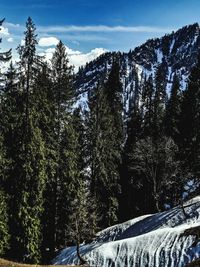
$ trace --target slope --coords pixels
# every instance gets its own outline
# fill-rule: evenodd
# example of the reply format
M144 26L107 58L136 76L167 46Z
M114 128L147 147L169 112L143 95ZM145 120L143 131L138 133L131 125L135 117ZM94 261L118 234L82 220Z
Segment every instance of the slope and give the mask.
M178 206L168 211L151 215L146 215L106 229L99 233L95 241L90 244L85 245L83 244L81 248L81 253L87 260L90 266L113 267L123 266L140 267L182 267L200 257L200 197L197 197L184 204L186 213L188 214L187 219L184 215L182 208ZM54 264L73 264L78 263L75 247L70 247L63 250L54 261Z
M200 45L200 30L199 26L196 22L195 24L184 27L177 31L159 38L149 40L140 46L126 53L117 52L105 53L95 60L90 62L84 67L82 67L76 75L75 86L79 93L79 104L85 108L87 108L87 93L96 88L97 83L100 78L106 79L110 70L112 65L113 57L117 58L120 64L120 68L121 81L123 85L124 97L124 107L127 111L134 100L134 92L136 88L143 80L151 75L154 77L156 71L160 64L163 64L165 72L164 74L167 93L171 88L173 77L175 72L180 75L182 89L185 89L187 82L187 78L192 68L197 61Z

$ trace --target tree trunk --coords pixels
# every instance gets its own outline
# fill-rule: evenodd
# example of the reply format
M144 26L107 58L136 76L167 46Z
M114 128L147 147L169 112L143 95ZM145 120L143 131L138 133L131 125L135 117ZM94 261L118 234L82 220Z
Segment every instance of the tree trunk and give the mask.
M185 217L185 219L188 219L190 217L189 214L186 213L184 206L183 200L181 198L181 202L180 205L183 213Z
M86 264L86 260L82 258L81 254L80 253L80 243L78 239L77 240L77 247L76 245L77 255L80 262L80 265L82 265Z

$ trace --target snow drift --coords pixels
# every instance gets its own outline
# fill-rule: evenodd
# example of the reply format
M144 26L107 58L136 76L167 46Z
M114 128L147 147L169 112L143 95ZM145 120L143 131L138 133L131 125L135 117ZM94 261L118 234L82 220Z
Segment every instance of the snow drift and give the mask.
M81 246L81 254L87 261L90 266L103 267L177 267L183 267L188 263L200 257L200 197L196 197L184 204L187 215L187 219L181 207L179 206L165 212L139 217L121 224L116 225L99 232L96 240L89 244ZM70 247L61 251L61 252L54 261L54 265L74 264L78 263L75 247Z

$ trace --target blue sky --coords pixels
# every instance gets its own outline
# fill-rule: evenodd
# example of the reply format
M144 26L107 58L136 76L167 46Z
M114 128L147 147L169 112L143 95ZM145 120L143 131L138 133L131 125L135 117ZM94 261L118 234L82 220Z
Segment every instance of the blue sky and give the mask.
M24 27L27 17L31 16L36 25L39 39L42 45L38 47L40 52L46 51L50 54L53 50L54 45L57 39L62 39L69 50L69 54L74 55L75 65L79 58L83 62L92 58L106 50L112 51L114 50L127 51L142 43L149 38L158 37L177 29L185 25L200 21L200 0L53 0L42 0L1 0L0 5L0 18L7 18L1 33L3 38L2 49L12 47L14 52L15 47L20 43L23 36Z

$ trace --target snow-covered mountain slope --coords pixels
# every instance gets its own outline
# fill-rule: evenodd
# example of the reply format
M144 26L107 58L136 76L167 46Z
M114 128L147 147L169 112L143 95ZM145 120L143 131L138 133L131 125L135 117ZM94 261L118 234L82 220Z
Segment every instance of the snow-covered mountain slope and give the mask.
M133 97L135 88L141 81L150 75L154 76L157 68L162 62L164 65L163 69L165 72L166 81L165 81L167 92L169 92L171 87L174 73L176 72L180 73L182 89L186 87L187 78L192 68L197 61L200 45L200 26L196 23L190 26L186 26L176 32L173 32L161 38L151 39L128 53L112 52L114 53L105 53L95 60L89 63L83 68L80 69L76 76L76 80L75 84L80 93L80 105L84 104L87 99L86 94L82 95L83 92L87 92L95 88L100 77L105 77L106 78L112 65L113 56L118 57L120 64L121 80L123 85L124 95L124 105L128 108Z
M200 197L197 197L184 204L184 209L187 214L187 219L181 207L176 207L168 211L151 215L146 215L106 229L98 233L97 239L90 244L81 246L81 254L87 261L90 266L101 267L183 267L190 262L200 257ZM54 261L54 265L63 264L73 264L78 263L75 247L70 247L61 251L61 252Z

